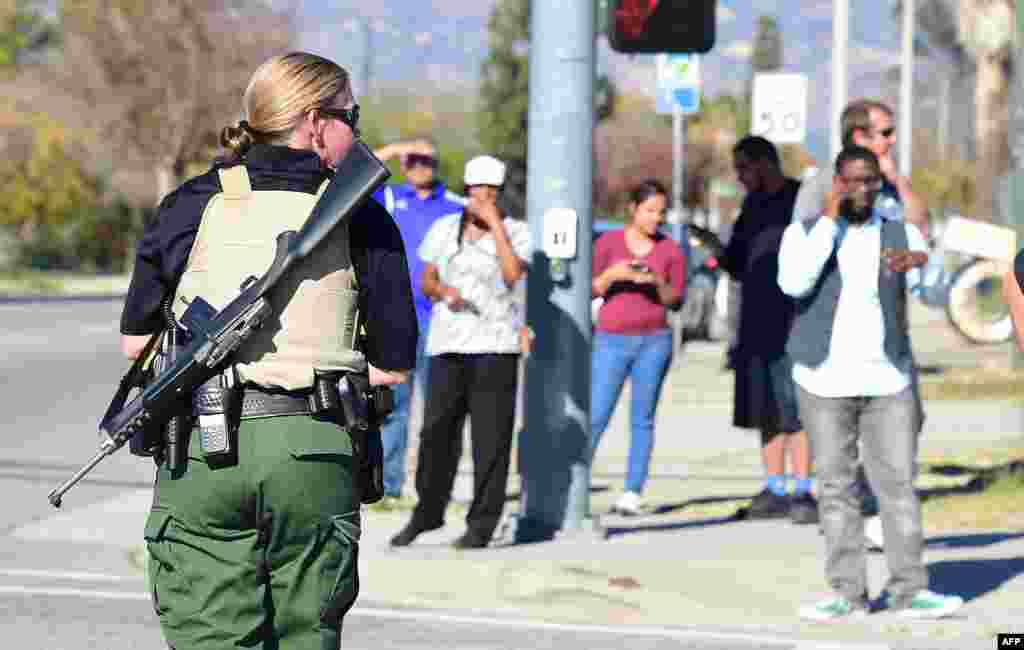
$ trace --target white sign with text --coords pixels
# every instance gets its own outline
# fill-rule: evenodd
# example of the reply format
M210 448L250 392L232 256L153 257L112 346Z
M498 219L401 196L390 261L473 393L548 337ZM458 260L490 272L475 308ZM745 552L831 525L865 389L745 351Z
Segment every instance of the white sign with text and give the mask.
M807 76L801 74L781 73L759 73L754 76L752 110L752 133L766 138L776 144L803 143L806 137L808 82Z

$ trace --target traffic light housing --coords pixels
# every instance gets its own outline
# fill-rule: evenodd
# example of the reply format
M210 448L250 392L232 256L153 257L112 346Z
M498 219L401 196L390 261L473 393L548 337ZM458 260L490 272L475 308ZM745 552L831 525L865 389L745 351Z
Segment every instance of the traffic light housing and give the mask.
M624 53L657 53L666 52L681 53L694 52L705 53L711 49L715 41L717 0L608 0L607 34L609 43L614 50Z

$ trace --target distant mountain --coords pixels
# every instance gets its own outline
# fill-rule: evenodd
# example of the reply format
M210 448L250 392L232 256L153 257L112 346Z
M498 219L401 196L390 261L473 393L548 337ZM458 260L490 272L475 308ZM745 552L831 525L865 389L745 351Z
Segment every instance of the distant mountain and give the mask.
M496 0L433 0L424 3L405 0L379 0L376 4L345 0L329 3L303 3L301 46L331 57L352 67L358 89L365 89L368 75L370 90L401 88L418 93L444 91L474 92L482 62L487 52L487 20ZM720 0L716 46L702 61L704 92L708 95L743 92L750 73L748 61L755 22L760 15L776 16L784 41L784 71L806 74L810 79L808 148L820 161L827 157L831 78L832 0ZM879 96L894 102L891 83L886 82L886 71L899 62L899 27L893 19L891 2L851 3L848 97ZM621 87L654 93L655 81L653 56L627 56L610 51L601 38L598 55L598 69L611 75Z

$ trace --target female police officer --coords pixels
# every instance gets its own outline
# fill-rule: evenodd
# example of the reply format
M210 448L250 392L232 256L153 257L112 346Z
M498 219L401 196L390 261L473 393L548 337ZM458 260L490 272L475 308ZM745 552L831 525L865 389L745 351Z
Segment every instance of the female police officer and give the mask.
M145 529L154 604L169 644L177 650L253 646L287 649L338 648L342 618L356 598L360 494L354 479L353 442L343 424L309 413L307 398L317 369L368 372L373 385L401 383L415 360L417 330L406 260L399 231L384 208L371 200L284 280L270 297L275 315L237 353L233 374L244 391L235 460L223 465L204 455L194 432L183 472L158 471L154 501ZM129 358L137 357L151 334L163 328L162 302L173 296L175 312L196 295L219 307L238 290L238 274L260 276L271 263L277 233L300 229L335 167L356 140L358 113L346 71L331 61L306 53L292 53L268 59L252 76L243 99L246 120L224 129L220 138L230 155L168 195L142 238L122 318L122 348ZM358 351L353 340L360 324L367 331L367 343Z

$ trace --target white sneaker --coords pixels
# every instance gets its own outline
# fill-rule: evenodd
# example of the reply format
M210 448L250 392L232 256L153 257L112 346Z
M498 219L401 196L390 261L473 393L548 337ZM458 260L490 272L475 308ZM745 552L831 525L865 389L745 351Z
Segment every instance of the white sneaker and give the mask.
M636 516L643 513L644 505L642 498L639 494L631 491L625 491L619 498L613 506L611 512L626 516Z
M964 603L962 597L939 594L926 590L920 590L906 607L898 611L899 615L907 618L932 619L944 618L957 611Z
M866 549L870 551L880 551L884 549L884 538L882 522L880 516L876 515L864 519L864 541Z

